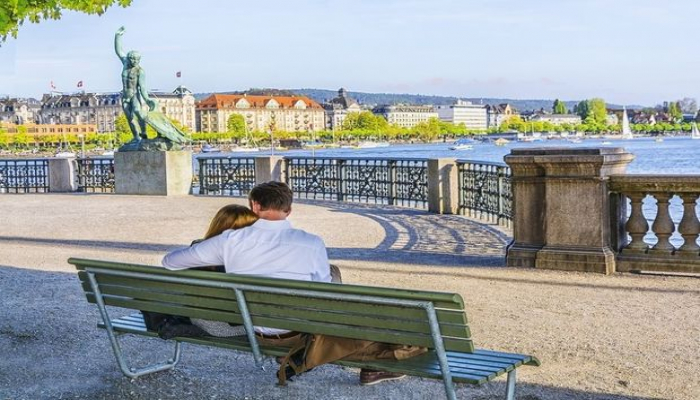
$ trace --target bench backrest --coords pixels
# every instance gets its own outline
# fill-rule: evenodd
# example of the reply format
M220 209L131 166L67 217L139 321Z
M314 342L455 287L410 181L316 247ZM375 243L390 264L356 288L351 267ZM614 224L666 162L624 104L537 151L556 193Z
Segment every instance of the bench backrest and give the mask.
M88 278L88 273L94 274L105 305L242 324L241 311L233 287L241 289L254 325L313 333L402 344L418 345L433 348L429 319L425 309L414 307L419 303L433 305L446 351L474 352L462 298L458 294L389 288L278 279L190 270L171 271L158 267L94 260L72 258L67 261L76 266L84 290L89 302L96 303L95 293Z

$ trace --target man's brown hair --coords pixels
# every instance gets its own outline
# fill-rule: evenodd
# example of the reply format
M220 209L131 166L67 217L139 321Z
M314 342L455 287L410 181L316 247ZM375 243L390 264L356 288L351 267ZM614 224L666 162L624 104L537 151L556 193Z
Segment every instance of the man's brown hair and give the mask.
M249 201L258 203L263 211L266 210L276 210L286 212L290 212L293 198L293 194L288 185L282 182L271 181L256 185L249 193Z

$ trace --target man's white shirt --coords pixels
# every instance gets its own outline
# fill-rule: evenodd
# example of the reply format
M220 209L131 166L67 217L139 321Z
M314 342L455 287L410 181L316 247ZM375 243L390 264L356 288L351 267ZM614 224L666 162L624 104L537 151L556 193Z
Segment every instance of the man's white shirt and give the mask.
M287 220L273 221L260 219L250 226L245 228L225 231L221 234L191 246L169 253L163 258L162 265L171 271L203 266L224 265L226 272L234 274L255 275L277 278L325 282L331 281L329 264L325 244L320 237L292 227ZM275 329L256 327L256 331L266 334L285 332Z

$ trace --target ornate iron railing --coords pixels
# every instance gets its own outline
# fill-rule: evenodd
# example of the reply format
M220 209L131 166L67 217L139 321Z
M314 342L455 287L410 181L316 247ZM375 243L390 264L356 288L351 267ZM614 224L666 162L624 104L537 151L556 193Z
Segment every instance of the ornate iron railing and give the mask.
M457 160L458 171L459 209L460 214L484 220L506 226L510 226L512 219L513 199L511 185L511 170L506 164L464 160Z
M90 192L113 193L115 190L114 158L81 158L77 159L78 171L78 192Z
M48 159L0 159L0 193L40 193L49 191L49 174Z
M397 159L377 159L310 157L285 157L286 169L286 179L296 196L302 198L395 205L426 209L428 204L427 160Z
M613 225L621 228L616 243L618 252L616 269L620 271L641 270L673 271L682 272L700 272L700 247L697 242L700 237L700 223L697 200L700 196L700 175L621 175L611 176L609 186L613 196L620 196L621 203L615 203L622 206L612 210Z
M198 167L199 195L208 195L246 196L256 183L255 178L255 158L251 157L243 158L217 157L202 157L198 159Z

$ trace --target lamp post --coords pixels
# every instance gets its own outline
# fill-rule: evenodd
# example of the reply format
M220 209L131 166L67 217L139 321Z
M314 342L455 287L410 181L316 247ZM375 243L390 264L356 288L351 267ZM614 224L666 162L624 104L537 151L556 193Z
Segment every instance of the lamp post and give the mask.
M84 158L85 156L85 137L83 134L79 134L78 137L80 139L81 143L81 158Z

